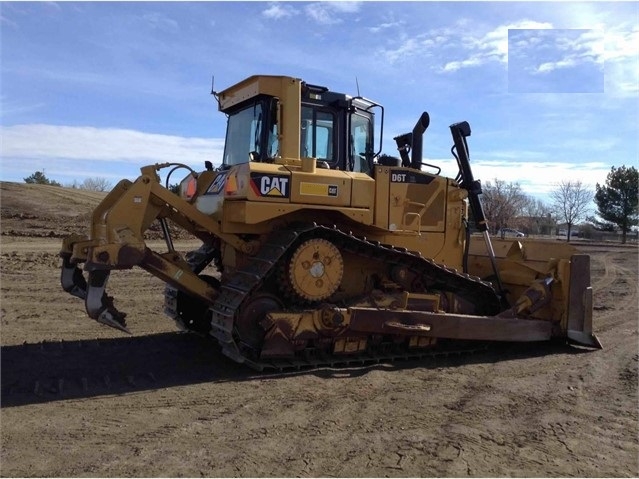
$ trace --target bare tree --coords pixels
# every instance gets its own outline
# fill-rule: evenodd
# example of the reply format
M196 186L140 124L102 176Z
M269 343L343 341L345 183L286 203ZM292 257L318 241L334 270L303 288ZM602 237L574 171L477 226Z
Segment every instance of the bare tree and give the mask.
M80 187L82 189L93 191L102 192L111 190L111 184L106 179L98 177L93 178L89 178L85 179Z
M482 188L483 193L481 198L484 209L485 215L490 225L497 231L505 227L511 226L513 219L521 215L522 209L526 201L526 196L522 193L519 183L507 183L503 180L495 179L494 183L488 182Z
M558 218L566 223L567 227L567 241L570 241L572 226L581 220L585 219L589 206L593 199L593 193L584 186L580 180L564 180L558 184L555 190L551 191L550 196L553 201L553 207Z

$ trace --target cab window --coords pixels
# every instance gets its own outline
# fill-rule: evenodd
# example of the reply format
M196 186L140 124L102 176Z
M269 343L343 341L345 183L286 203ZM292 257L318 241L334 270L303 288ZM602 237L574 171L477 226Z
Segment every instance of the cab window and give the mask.
M350 168L352 171L370 173L370 168L369 159L372 153L372 124L370 118L356 114L351 114L350 142Z
M316 109L308 106L303 106L301 110L300 153L300 157L312 157L318 160L331 163L335 162L334 153L335 127L335 117L333 113Z
M255 152L260 159L262 155L262 147L263 109L262 103L258 102L237 111L229 116L228 120L223 163L228 166L244 163L249 161L249 154Z

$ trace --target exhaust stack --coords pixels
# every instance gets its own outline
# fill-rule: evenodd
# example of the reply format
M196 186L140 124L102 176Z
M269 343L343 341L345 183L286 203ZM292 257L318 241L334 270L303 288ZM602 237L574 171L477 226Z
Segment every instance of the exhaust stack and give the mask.
M420 170L422 163L422 154L423 134L428 127L430 122L430 118L427 112L423 112L412 131L398 136L394 138L396 142L401 158L401 166ZM409 158L409 151L411 155Z
M423 134L429 126L430 118L427 112L423 112L416 124L412 132L411 162L411 167L420 171L422 162L422 156Z

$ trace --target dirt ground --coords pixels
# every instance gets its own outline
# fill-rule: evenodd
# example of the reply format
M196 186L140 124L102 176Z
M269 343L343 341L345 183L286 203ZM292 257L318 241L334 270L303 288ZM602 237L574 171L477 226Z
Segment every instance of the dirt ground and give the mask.
M595 293L594 329L605 348L595 352L556 344L507 345L471 355L387 364L263 375L227 360L211 342L189 334L176 333L174 325L162 312L163 284L140 269L113 273L108 287L120 310L127 312L132 337L98 324L87 318L81 301L64 293L59 286L60 235L85 231L88 212L101 199L99 193L79 198L64 190L0 183L2 214L0 245L1 378L2 386L0 476L16 476L162 476L185 477L290 476L317 477L531 476L630 477L639 475L638 402L638 333L639 299L637 246L580 245L592 258L592 282ZM197 243L182 239L175 244L183 252L193 248Z

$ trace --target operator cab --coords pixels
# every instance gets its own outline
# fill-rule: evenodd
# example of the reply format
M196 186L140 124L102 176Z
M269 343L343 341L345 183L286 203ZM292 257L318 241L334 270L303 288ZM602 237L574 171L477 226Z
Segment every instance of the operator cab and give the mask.
M318 167L366 173L372 175L373 161L377 154L374 149L375 126L374 122L375 108L379 108L383 114L383 107L362 97L354 97L330 91L325 87L313 85L298 80L299 84L298 97L283 88L281 95L261 93L259 87L255 89L255 95L224 109L220 101L220 108L228 117L227 129L222 169L249 161L264 162L281 162L310 157L315 158ZM299 127L292 131L280 125L292 123L294 118L299 118ZM289 146L287 155L281 150L284 142L295 145L295 155L291 158L293 149ZM381 147L381 125L379 143ZM288 137L299 134L299 138ZM291 108L299 104L299 109Z

